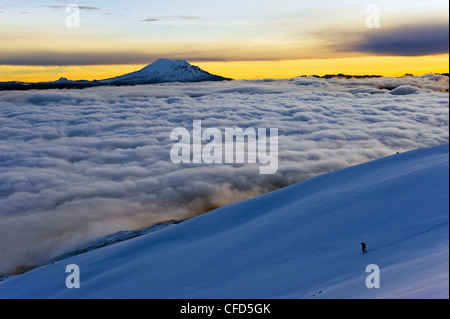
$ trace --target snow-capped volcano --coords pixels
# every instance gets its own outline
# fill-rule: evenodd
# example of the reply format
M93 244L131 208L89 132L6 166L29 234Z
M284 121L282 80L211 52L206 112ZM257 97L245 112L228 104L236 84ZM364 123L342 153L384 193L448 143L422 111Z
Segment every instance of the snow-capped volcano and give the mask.
M184 60L159 59L153 63L148 65L140 70L112 78L91 81L87 80L72 80L62 77L56 81L34 82L19 82L15 81L5 82L0 82L0 91L5 90L20 90L66 88L84 88L97 86L110 85L120 86L121 85L128 85L151 84L169 82L189 82L218 81L231 80L231 79L209 73L196 66L190 64Z
M226 78L208 73L196 66L190 64L184 60L159 59L153 63L148 65L140 70L120 76L99 81L100 83L109 84L144 84L151 83L174 82L189 82L212 81L218 81L227 80Z

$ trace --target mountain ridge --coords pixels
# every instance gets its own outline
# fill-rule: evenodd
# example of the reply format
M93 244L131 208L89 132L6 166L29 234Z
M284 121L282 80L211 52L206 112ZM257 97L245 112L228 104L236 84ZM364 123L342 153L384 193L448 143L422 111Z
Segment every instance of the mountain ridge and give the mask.
M55 81L31 82L10 81L6 82L0 82L0 90L19 90L63 88L84 88L89 87L111 85L118 86L131 85L152 84L172 82L192 82L215 81L226 81L231 79L209 73L196 66L192 65L185 60L174 60L161 58L141 69L133 72L110 78L98 80L72 80L62 77Z

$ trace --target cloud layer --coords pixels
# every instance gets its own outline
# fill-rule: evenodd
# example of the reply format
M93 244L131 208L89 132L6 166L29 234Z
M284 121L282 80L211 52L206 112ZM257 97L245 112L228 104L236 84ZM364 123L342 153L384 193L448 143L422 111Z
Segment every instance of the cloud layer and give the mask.
M0 274L11 273L23 266L35 265L93 238L120 230L144 227L165 220L190 217L221 206L285 186L319 174L404 151L448 142L449 129L448 76L427 75L421 77L342 80L329 80L306 77L284 80L243 81L151 85L128 87L102 87L79 90L57 90L14 92L1 92L0 101ZM170 160L170 150L174 142L170 140L170 131L179 126L191 131L193 120L202 120L202 128L216 127L223 131L224 127L277 127L279 132L279 164L277 174L259 175L260 164L173 164Z

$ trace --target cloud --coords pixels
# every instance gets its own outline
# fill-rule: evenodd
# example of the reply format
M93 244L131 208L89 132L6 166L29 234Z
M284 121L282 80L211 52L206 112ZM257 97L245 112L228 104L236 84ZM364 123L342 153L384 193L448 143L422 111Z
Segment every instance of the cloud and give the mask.
M80 9L85 10L101 10L101 8L92 6L76 6ZM57 9L66 9L67 7L68 6L58 5L50 5L52 6L47 6L48 8Z
M50 46L53 35L51 30L40 36L46 44L38 49L34 46L19 50L13 45L1 52L0 65L40 65L44 66L61 65L103 65L126 64L146 64L159 58L184 59L188 56L190 61L212 61L216 62L233 61L271 61L311 59L355 58L369 56L389 56L402 57L447 54L449 50L449 29L448 21L431 24L418 23L413 25L390 27L382 27L378 29L359 29L355 31L344 28L307 30L304 35L296 35L292 41L286 42L275 39L253 37L249 42L238 39L222 39L220 36L208 39L203 37L195 30L190 33L193 38L183 37L179 30L165 38L153 38L150 42L148 36L144 42L123 35L116 37L105 36L100 46L97 38L87 34L81 38L73 39L64 51ZM147 23L190 21L201 20L201 16L153 16L139 21ZM16 34L12 32L3 35L6 44L14 44L18 37L25 39L30 43L37 37L35 33ZM117 39L127 44L117 46ZM207 21L203 28L208 29ZM112 44L111 39L116 41Z
M152 17L141 20L141 22L148 22L167 21L186 20L197 20L201 18L198 16L163 16L161 17Z
M309 77L281 80L180 83L123 87L99 87L80 90L3 91L0 100L0 273L10 273L27 266L37 265L88 240L120 230L140 228L165 220L190 217L229 203L251 197L330 171L404 151L448 142L449 129L448 86L448 77L431 74L418 77L365 79L320 79ZM202 120L202 128L216 127L222 130L227 127L279 128L279 166L275 175L259 175L260 164L175 164L170 161L170 150L174 142L169 139L172 129L182 127L192 131L193 120ZM412 87L414 94L394 95L395 90L410 92Z
M449 26L448 22L433 24L423 24L409 25L405 27L370 29L361 34L361 38L354 43L350 42L350 45L344 50L362 52L380 55L395 56L419 56L439 54L444 54L449 52Z
M21 65L44 66L60 66L83 65L102 65L129 64L131 60L135 64L147 64L151 61L156 60L161 56L152 56L147 53L131 52L105 52L101 53L97 52L90 52L86 51L82 52L62 52L29 50L7 54L7 52L0 60L0 64L5 65Z

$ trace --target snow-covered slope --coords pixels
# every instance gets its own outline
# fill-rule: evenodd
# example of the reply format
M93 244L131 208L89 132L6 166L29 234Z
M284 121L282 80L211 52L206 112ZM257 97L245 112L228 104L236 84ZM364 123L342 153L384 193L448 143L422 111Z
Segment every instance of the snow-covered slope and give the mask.
M184 60L159 59L153 63L148 65L140 70L120 76L108 79L97 81L102 84L141 84L152 83L175 82L188 82L211 81L217 81L226 80L226 78L211 74L197 67L190 64Z
M142 229L121 231L90 241L74 250L65 253L52 259L50 262L54 262L69 258L84 253L100 248L111 245L140 236L162 229L171 225L180 223L186 220L182 219L180 220L175 220L164 222L159 223Z
M270 193L218 209L181 223L125 241L52 263L0 282L0 298L282 298L449 298L449 244L448 240L449 178L449 144L441 146L404 153L322 175ZM65 285L66 274L65 269L68 264L77 264L80 269L80 288L67 289ZM365 284L368 264L377 264L380 270L380 288L367 288ZM367 244L368 252L361 253L361 241Z

